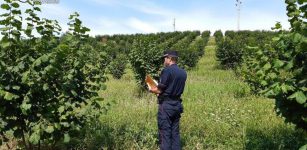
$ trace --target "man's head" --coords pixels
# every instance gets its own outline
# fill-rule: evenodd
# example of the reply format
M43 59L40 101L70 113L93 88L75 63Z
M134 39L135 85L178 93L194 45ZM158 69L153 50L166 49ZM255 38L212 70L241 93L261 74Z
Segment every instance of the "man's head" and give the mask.
M163 56L164 60L164 65L165 67L169 66L173 64L176 64L177 62L178 56L178 52L174 50L168 50L166 51L165 51Z

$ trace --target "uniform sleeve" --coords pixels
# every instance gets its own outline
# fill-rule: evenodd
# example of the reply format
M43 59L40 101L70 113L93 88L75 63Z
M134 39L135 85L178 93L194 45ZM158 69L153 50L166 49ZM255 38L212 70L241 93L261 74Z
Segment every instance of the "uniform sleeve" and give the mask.
M160 77L160 82L158 84L158 89L162 91L164 91L167 87L169 84L170 73L169 70L165 69L163 69Z

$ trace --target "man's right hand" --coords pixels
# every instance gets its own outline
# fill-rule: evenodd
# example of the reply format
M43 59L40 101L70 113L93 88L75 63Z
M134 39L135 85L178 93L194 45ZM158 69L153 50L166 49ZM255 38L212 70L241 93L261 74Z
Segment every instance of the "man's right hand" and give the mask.
M160 94L161 92L157 87L153 87L150 89L149 90L151 93Z

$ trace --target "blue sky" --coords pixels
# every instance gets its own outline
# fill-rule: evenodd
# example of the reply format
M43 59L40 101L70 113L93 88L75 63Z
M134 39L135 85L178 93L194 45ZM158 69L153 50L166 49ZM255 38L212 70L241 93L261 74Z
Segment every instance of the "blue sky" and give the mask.
M173 19L176 18L176 30L182 31L185 30L211 30L212 32L219 29L224 30L237 30L237 13L235 5L235 0L73 0L60 0L59 4L44 4L42 7L42 16L52 19L57 19L60 23L64 31L68 29L67 25L69 14L75 11L79 12L81 20L83 21L84 25L91 29L91 35L106 34L123 34L140 33L163 32L173 31ZM240 27L241 30L249 30L264 29L269 30L279 20L285 29L289 28L288 19L286 15L286 6L283 0L242 0Z

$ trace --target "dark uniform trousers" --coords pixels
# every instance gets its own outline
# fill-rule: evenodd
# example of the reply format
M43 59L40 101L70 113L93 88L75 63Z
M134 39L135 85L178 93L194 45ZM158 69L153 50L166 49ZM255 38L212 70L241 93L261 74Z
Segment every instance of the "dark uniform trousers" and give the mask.
M183 107L181 101L181 100L172 99L168 98L164 98L159 100L158 117L159 138L159 142L160 148L162 150L179 150L181 149L180 142L179 121L180 121L181 114L183 111Z

